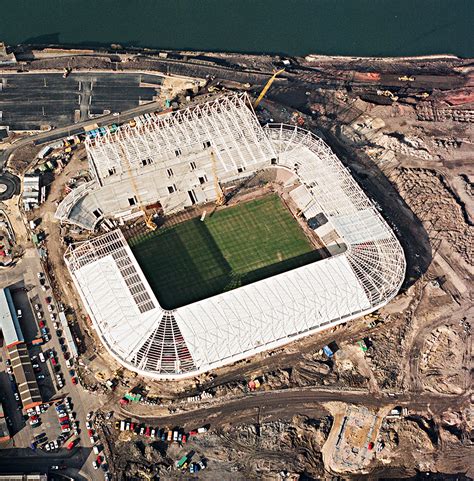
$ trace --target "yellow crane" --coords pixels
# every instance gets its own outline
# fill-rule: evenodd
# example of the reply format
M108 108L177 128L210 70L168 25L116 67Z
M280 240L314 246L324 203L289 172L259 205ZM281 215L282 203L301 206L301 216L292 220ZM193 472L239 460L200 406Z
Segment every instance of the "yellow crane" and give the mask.
M269 89L277 76L285 71L285 69L281 69L281 70L276 71L273 75L267 82L256 100L253 105L254 109L258 106L261 101L266 94Z
M131 167L130 163L127 156L123 150L123 147L119 144L122 150L123 158L125 159L125 163L130 180L135 196L135 198L139 208L142 210L147 228L153 231L157 228L156 224L152 220L152 216L148 215L140 197L133 173Z
M219 183L217 172L217 168L215 155L213 151L211 149L210 154L212 162L212 169L214 181L214 185L216 196L216 203L215 201L216 206L221 206L225 203L225 198Z

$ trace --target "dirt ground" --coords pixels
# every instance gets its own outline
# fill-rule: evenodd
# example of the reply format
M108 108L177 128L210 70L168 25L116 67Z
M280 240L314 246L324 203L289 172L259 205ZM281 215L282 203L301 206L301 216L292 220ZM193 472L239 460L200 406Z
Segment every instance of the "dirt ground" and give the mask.
M325 71L297 71L298 83L275 85L257 113L262 120L291 123L295 98L306 128L321 133L379 209L399 237L407 259L407 277L400 293L391 303L372 316L360 319L185 382L151 382L124 370L120 370L96 338L63 262L66 235L83 240L88 234L68 231L52 217L70 177L87 168L80 148L63 171L56 173L46 203L35 213L47 235L48 254L58 293L74 314L74 330L80 340L82 381L88 389L99 393L103 411L114 409L117 417L150 418L192 415L195 410L223 406L209 422L212 428L208 435L192 441L187 449L139 438L116 437L111 428L104 428L104 438L110 439L113 467L127 479L143 477L140 472L159 474L162 479L186 479L186 475L174 469L173 462L192 448L197 459L208 459L208 469L199 474L200 479L327 479L334 475L355 479L371 477L407 477L422 473L444 476L474 476L473 465L471 395L474 256L474 177L472 104L454 107L449 103L450 88L431 88L429 98L420 98L420 91L406 98L381 104L375 93L370 99L362 88L320 87L326 71L345 77L346 70L358 67L324 64ZM367 396L367 412L347 401L334 404L323 403L316 395L310 404L275 406L272 419L260 420L260 407L252 417L235 412L233 420L223 411L226 404L239 399L243 409L253 394L249 392L248 381L259 378L262 392L296 392L309 387L332 393L335 401L353 391ZM374 452L367 456L369 435L357 437L359 453L346 451L347 457L334 462L338 436L345 414L358 411L378 420L373 430ZM160 405L133 404L120 411L117 400L132 387L142 385L146 393L160 397ZM455 89L473 80L465 70L452 70L443 63L442 70ZM330 360L321 353L322 346L334 340L340 349ZM386 67L375 61L363 69L389 69L383 74L392 75L407 65ZM116 375L120 381L114 393L106 391L103 380ZM18 156L19 171L34 152L28 151ZM407 409L394 417L386 414L399 403ZM326 414L312 417L306 413L318 405ZM433 64L426 62L424 67L435 77ZM320 65L308 59L306 67ZM350 458L351 467L340 462ZM357 343L363 339L367 350ZM421 76L424 70L412 67Z

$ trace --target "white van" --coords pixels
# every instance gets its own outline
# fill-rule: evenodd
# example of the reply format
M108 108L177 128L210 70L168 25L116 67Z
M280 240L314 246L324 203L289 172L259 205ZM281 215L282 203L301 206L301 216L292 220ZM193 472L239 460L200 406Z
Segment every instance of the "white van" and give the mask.
M40 351L39 356L40 361L44 363L45 361L45 357L42 351L41 353Z

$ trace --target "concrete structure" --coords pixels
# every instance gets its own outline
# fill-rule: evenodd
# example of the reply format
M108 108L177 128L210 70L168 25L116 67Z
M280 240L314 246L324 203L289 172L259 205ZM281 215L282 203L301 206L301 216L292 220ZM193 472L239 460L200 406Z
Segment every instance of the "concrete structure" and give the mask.
M63 221L94 230L102 219L128 214L138 207L131 176L143 203L160 202L166 212L178 211L186 206L215 199L210 150L216 155L218 175L221 182L237 181L265 169L284 169L289 185L299 184L291 194L306 219L315 219L314 228L332 255L322 260L171 311L162 308L120 231L116 230L68 249L65 259L73 279L100 338L109 351L119 362L138 373L155 378L176 378L187 377L234 362L372 312L389 302L397 293L404 278L405 260L401 246L377 210L326 144L311 133L298 128L281 125L265 128L260 126L245 95L235 95L193 108L147 119L138 128L124 127L113 133L87 142L89 161L94 180L72 191L60 205L56 215Z
M32 367L29 354L24 339L10 292L8 288L0 290L0 326L10 360L11 360L13 372L23 406L24 410L39 405L42 401L35 374Z

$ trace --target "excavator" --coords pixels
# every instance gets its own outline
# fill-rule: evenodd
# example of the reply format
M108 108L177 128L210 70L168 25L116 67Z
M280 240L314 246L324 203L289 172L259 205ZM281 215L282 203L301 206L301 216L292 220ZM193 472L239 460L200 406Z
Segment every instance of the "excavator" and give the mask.
M267 82L262 90L260 94L253 104L253 108L256 109L276 78L279 75L285 71L285 69L281 69L281 70L276 71L273 75Z

